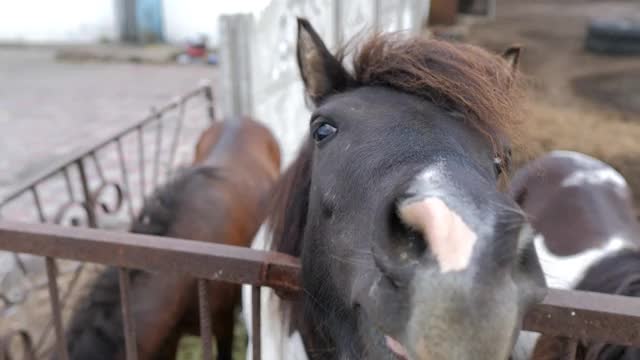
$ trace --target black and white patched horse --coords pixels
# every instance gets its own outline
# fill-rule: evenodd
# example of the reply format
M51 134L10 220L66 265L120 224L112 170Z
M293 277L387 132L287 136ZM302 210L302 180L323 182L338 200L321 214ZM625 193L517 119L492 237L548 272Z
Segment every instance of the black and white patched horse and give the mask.
M584 154L571 151L552 151L530 162L516 172L511 183L513 196L527 214L538 233L534 242L548 285L553 288L570 289L640 297L640 230L634 210L632 193L624 177L608 164ZM530 337L529 352L535 344L533 359L559 359L568 354L575 354L576 359L598 359L615 360L640 358L640 349L636 349L590 342L570 342L564 339L534 335Z
M301 18L298 28L297 60L306 93L314 107L311 117L299 119L309 125L309 136L304 140L297 158L277 183L265 236L257 238L252 247L279 251L301 258L303 293L298 299L285 300L270 291L263 291L262 336L263 359L342 359L493 360L508 359L521 326L523 314L544 295L544 278L534 249L532 229L512 198L499 185L509 165L509 144L521 110L516 66L518 51L512 48L502 57L473 46L399 34L375 35L364 41L354 55L353 72L346 69L341 58L331 54L310 24ZM250 296L243 294L246 309Z

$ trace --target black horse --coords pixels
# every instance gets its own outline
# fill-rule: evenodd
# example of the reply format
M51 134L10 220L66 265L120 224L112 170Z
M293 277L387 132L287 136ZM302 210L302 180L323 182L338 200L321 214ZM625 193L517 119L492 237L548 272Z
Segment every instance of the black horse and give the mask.
M518 50L510 50L506 59L470 45L456 44L416 36L378 35L367 40L355 55L352 73L344 67L340 58L332 55L306 19L299 21L297 57L306 92L315 108L308 122L310 136L303 143L299 156L278 183L269 224L273 237L269 247L302 258L303 298L281 304L286 334L303 340L305 357L335 359L371 359L404 358L438 360L485 360L508 359L525 311L544 294L544 279L532 242L534 235L514 200L498 186L508 165L509 143L520 113L518 77L515 68ZM273 349L264 339L278 323L264 324L263 346ZM295 354L280 354L280 358L294 358Z

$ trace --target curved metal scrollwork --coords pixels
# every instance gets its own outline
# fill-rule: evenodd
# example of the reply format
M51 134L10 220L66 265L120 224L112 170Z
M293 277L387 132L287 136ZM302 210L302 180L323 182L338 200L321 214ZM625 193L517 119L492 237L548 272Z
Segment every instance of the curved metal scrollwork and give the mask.
M90 211L91 211L85 201L78 200L74 200L66 203L62 205L54 215L53 222L58 225L63 225L64 220L68 217L66 215L71 212L72 209L81 209L85 216L84 223L82 219L78 216L69 217L69 221L72 226L78 226L89 223Z
M124 198L125 194L120 184L112 181L105 181L95 190L90 193L89 199L77 200L71 200L62 205L54 215L53 220L55 224L62 225L66 219L69 219L70 224L74 226L87 225L91 224L91 219L96 219L97 211L99 209L105 214L111 215L115 214L121 210L124 203ZM107 200L104 195L110 189L115 190L115 198L111 198L111 200ZM80 210L84 216L77 215L70 217L67 215L73 210Z
M110 181L106 181L98 187L91 195L91 202L97 207L99 207L106 214L112 215L120 211L124 202L124 192L121 185L115 182ZM114 203L110 205L105 199L101 199L106 191L110 188L114 190L116 195Z

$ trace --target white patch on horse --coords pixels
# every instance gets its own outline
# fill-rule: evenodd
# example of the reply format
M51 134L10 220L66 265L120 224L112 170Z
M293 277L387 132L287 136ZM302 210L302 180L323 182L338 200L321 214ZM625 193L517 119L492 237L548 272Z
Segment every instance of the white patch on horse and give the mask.
M470 262L477 236L458 214L447 206L440 198L434 197L427 198L403 204L399 207L399 216L405 224L421 232L428 247L437 260L442 273L465 270Z
M550 151L550 157L569 160L575 164L579 169L569 175L562 181L561 186L568 187L590 185L612 185L615 190L622 194L629 194L628 185L623 176L609 165L599 160L588 155L576 152L563 150Z
M424 170L417 176L416 180L417 180L433 184L435 182L439 183L445 180L445 176L444 164L441 160L429 166L429 167Z
M548 153L551 157L568 159L571 160L578 165L582 167L586 167L590 168L595 167L608 167L607 164L597 159L582 153L566 150L555 150Z
M563 150L556 150L549 153L551 157L571 160L582 169L576 171L563 180L562 186L566 187L583 185L587 184L596 185L600 185L609 183L621 188L628 188L627 183L623 176L609 165L593 157L578 152Z
M594 169L582 170L577 170L562 181L562 186L565 187L588 185L601 185L610 184L620 188L626 188L627 184L623 176L611 167L607 168Z
M309 360L300 333L296 331L290 334L288 314L285 313L280 299L272 289L268 288L261 288L261 358L264 360L278 360L282 359L303 360ZM252 360L252 332L251 309L252 287L247 285L242 285L242 300L243 316L246 328L248 340L248 345L246 355L246 360ZM270 233L266 225L262 225L255 237L250 248L261 250L268 250L271 239Z
M536 249L548 286L552 288L567 289L573 289L582 278L589 267L603 258L614 253L626 248L634 248L635 246L627 240L619 237L611 237L604 247L590 249L578 254L570 256L559 256L552 253L546 246L543 235L537 235L534 241Z

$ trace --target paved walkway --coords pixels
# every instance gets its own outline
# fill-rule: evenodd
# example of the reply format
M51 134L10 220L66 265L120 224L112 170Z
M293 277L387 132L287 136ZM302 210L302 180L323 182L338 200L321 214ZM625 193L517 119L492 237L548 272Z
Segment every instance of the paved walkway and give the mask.
M68 63L55 61L55 49L27 48L0 48L0 123L0 198L11 187L35 175L45 166L75 150L91 144L147 114L150 106L163 104L172 98L196 86L201 79L214 80L215 68L205 66L151 65L116 63Z

